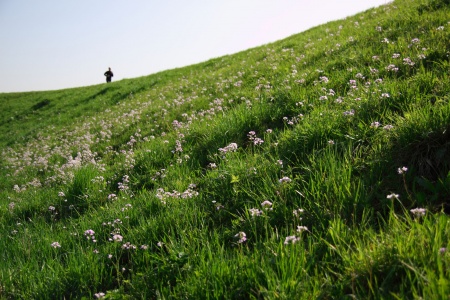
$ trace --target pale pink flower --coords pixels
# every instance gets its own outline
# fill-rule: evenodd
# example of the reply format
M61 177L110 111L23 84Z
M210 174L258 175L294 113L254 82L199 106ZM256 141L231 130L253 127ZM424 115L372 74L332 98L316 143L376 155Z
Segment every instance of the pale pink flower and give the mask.
M94 296L98 299L104 298L105 297L105 293L101 292L97 293L95 293Z
M272 202L271 202L267 200L266 200L262 202L261 205L264 209L271 209L272 205Z
M398 174L402 174L407 172L408 170L408 168L406 167L402 167L397 169Z
M255 138L256 134L256 132L254 131L250 131L247 135L249 139L249 140L253 140Z
M253 142L255 146L256 145L261 145L263 143L265 143L263 142L265 141L260 138L256 137Z
M136 248L137 247L129 242L126 242L126 243L122 245L122 249L126 249L128 250L132 249L130 250L135 250Z
M302 233L300 232L307 231L308 231L308 228L305 226L297 226L297 232Z
M252 217L259 216L260 216L264 213L262 211L256 208L252 208L250 209L249 210L249 211Z
M293 215L296 217L300 217L300 215L304 213L304 209L298 208L300 209L293 210Z
M242 243L246 241L247 240L246 235L246 233L241 231L242 232L240 232L235 235L236 236L234 237L239 239L238 242L238 243Z
M86 236L90 235L88 236L92 236L96 233L91 229L89 229L85 231L84 234Z
M60 248L61 246L59 242L54 242L50 245L54 248Z
M123 239L124 238L120 235L118 234L114 234L116 235L113 235L113 240L116 242L121 242Z
M294 235L292 236L287 236L285 239L284 244L286 245L290 243L294 244L295 243L300 240L299 238Z
M399 195L394 193L392 193L386 196L388 197L385 198L390 199L399 199Z
M330 82L329 81L329 79L325 76L323 76L319 78L321 82L326 83Z
M283 178L279 179L279 183L283 184L284 183L289 183L293 180L288 177L281 177Z
M235 152L237 150L238 146L236 143L230 143L229 145L223 148L219 148L218 150L222 153L225 154L229 152Z
M425 215L426 213L426 209L422 208L415 208L410 210L412 214L416 217L421 217Z
M109 194L107 198L110 200L118 198L117 197L117 195L115 194Z
M356 112L352 109L348 111L344 111L343 114L345 116L353 116L355 113Z
M413 66L416 64L408 57L404 59L403 60L403 64L411 66Z
M400 69L393 64L391 64L387 66L386 69L388 71L396 72Z

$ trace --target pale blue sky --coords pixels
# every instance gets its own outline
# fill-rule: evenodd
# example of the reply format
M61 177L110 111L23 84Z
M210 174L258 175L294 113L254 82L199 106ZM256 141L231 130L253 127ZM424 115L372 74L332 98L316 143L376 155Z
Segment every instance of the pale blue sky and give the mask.
M165 1L143 0L66 0L0 0L0 92L6 92L59 89L97 84L105 82L103 74L110 66L114 74L113 81L147 75L161 71L189 65L276 41L332 20L341 19L373 7L388 3L388 0L191 0L169 0Z

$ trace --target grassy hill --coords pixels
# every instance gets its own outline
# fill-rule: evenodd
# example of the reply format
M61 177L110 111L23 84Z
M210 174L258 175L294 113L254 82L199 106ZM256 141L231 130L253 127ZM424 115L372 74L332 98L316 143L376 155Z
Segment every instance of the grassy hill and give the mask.
M87 87L55 91L1 94L0 134L1 163L0 174L0 299L337 299L447 299L450 294L450 63L450 2L446 0L399 0L339 21L328 23L280 41L195 65L138 78Z

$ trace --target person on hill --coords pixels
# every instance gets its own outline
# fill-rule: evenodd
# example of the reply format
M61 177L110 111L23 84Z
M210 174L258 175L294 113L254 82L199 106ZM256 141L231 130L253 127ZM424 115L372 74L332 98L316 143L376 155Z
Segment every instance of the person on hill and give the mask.
M105 77L106 75L106 80L107 84L109 81L110 83L113 76L113 71L112 73L111 68L108 68L108 72L107 70L104 74Z

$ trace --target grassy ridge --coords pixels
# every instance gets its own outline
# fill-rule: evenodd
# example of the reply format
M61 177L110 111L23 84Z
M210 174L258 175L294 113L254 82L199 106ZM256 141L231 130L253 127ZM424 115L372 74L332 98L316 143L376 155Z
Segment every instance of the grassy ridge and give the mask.
M61 91L0 94L3 108L0 120L1 159L0 234L0 297L7 299L91 298L128 299L293 299L327 298L446 299L450 293L449 269L450 151L449 136L450 112L449 45L449 1L400 0L349 18L325 24L278 42L191 66L113 83Z

